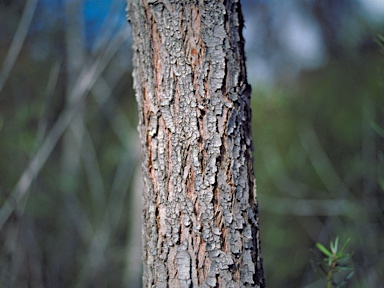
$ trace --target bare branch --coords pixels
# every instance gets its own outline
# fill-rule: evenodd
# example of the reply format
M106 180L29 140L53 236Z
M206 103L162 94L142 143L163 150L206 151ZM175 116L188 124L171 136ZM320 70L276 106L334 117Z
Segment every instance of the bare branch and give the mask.
M29 0L26 4L23 13L22 17L20 21L16 32L13 38L13 40L10 46L6 57L0 71L0 94L8 77L10 73L19 54L24 42L32 20L36 7L38 0Z

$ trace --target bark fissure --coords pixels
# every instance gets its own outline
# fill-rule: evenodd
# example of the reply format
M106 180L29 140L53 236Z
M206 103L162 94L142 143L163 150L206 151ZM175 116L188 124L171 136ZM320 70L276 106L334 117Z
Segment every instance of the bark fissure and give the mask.
M143 147L144 207L143 215L144 219L143 237L144 247L144 287L264 287L263 272L261 262L257 218L257 207L252 162L250 126L250 90L246 80L243 47L243 41L241 37L242 20L238 1L181 1L131 0L128 9L128 17L131 23L134 42L134 82L139 110L139 129Z

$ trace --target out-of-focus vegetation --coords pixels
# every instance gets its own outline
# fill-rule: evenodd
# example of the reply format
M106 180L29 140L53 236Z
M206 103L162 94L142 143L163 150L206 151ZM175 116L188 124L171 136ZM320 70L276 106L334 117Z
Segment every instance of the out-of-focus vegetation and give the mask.
M313 287L325 287L314 284L315 276L309 264L310 250L317 242L328 242L338 234L343 239L351 238L350 248L356 252L352 258L356 272L350 287L380 287L384 269L384 214L384 193L382 184L384 163L384 138L380 132L384 124L384 53L373 45L372 50L365 51L353 58L332 59L323 67L315 71L303 72L297 82L273 87L267 91L254 89L253 98L253 126L255 153L255 162L260 210L260 221L262 244L266 275L272 287Z
M127 40L130 36L129 26L124 21L125 3L120 1L111 6L111 16L95 20L100 27L97 36L90 40L85 37L85 31L93 27L83 16L83 1L0 1L0 170L0 287L139 287L141 279L140 234L140 200L136 200L141 192L137 169L140 157L136 127L137 114L131 79L131 44ZM115 20L116 14L121 15L124 25Z
M28 0L6 1L0 2L0 287L140 287L141 270L140 253L140 197L141 193L139 173L140 152L136 130L136 105L132 89L129 26L116 19L124 18L124 2L116 1L107 17L101 18L92 13L102 1L68 1ZM351 238L349 248L355 252L352 258L355 273L349 287L380 287L384 278L384 150L384 53L375 40L376 32L384 31L383 23L367 25L363 17L352 22L354 1L289 1L320 26L327 61L311 70L304 70L283 48L278 29L284 26L282 15L274 11L279 5L267 5L268 1L244 1L245 11L259 11L263 37L245 40L256 44L247 54L259 51L276 73L275 79L267 85L253 83L253 130L263 253L268 287L325 287L311 268L311 251L317 242L328 243L338 235L343 239ZM346 24L350 37L343 35Z

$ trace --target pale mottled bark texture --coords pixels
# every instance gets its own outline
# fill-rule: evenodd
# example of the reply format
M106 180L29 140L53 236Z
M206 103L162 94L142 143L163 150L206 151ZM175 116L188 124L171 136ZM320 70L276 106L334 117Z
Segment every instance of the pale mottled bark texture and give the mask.
M131 24L134 43L134 83L139 109L139 128L143 152L144 200L144 226L143 231L144 253L144 287L265 287L260 251L255 182L252 165L250 90L246 77L242 32L243 23L239 2L234 0L218 1L186 0L182 1L130 0L128 6L128 18Z

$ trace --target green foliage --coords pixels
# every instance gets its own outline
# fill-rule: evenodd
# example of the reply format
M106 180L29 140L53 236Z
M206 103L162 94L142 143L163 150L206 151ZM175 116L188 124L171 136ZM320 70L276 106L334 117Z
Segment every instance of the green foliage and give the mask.
M383 52L384 52L384 36L380 34L377 34L377 38L375 39L377 44L381 47Z
M379 286L383 277L384 257L384 242L379 240L384 238L384 231L380 228L384 220L382 213L384 157L384 139L381 135L381 129L384 125L384 88L382 74L384 63L383 55L376 49L374 53L364 54L352 59L332 59L320 70L303 72L296 84L285 84L268 89L255 87L252 97L255 169L260 211L260 221L262 245L266 276L271 287L307 287L325 287L313 283L314 278L313 271L309 266L310 258L309 250L315 242L324 241L337 233L342 240L347 235L353 239L355 248L354 259L355 276L349 287L374 287Z
M330 243L330 249L326 248L322 243L316 243L316 247L327 257L321 261L317 261L317 266L323 273L327 280L327 288L338 288L347 285L350 280L354 274L354 269L351 262L352 254L350 253L346 253L345 249L350 241L350 238L347 239L343 246L339 250L339 237L336 237L335 241ZM343 272L347 272L347 274L342 276L342 280L336 283L337 274L342 274Z
M377 175L378 179L378 183L383 193L384 193L384 152L383 150L379 152L378 159L379 157L378 166L378 171ZM384 140L384 120L380 118L381 122L381 123L372 120L370 123L370 126L381 139ZM380 34L378 34L376 39L376 43L381 47L381 51L384 55L384 36ZM381 107L381 114L384 114L384 107ZM382 84L384 87L384 71L383 74Z
M76 43L77 50L82 48L85 60L79 72L72 68L69 60L70 50L66 48L65 30L71 25L63 25L63 19L56 19L58 26L49 26L49 31L36 29L26 39L0 90L0 287L125 287L134 282L131 278L140 279L140 258L133 255L140 250L140 242L135 235L141 232L131 228L137 226L135 221L140 212L140 203L132 193L140 155L136 141L138 137L131 120L137 115L131 80L131 69L121 59L129 63L130 46L121 30L117 29L111 39L105 39L92 52ZM7 59L10 45L24 8L24 1L11 1L8 8L0 7L0 19L2 30L0 37L0 75ZM87 86L85 90L79 92L76 96L79 101L73 101L74 85L68 78L74 79L78 86ZM11 9L16 3L20 13ZM45 17L37 12L36 17Z

